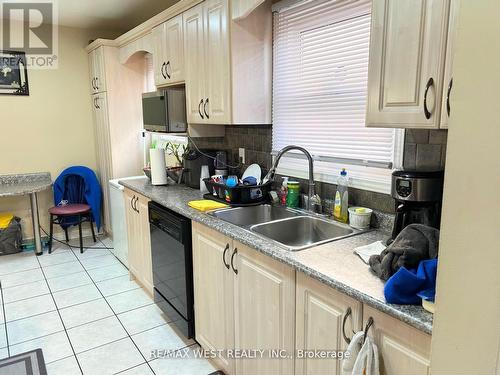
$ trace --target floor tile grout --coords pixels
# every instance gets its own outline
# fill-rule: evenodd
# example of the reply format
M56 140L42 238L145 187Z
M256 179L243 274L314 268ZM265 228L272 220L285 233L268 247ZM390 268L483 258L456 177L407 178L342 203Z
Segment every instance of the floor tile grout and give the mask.
M8 334L7 330L7 326L4 301L3 293L3 289L1 287L0 289L0 297L1 305L3 313L4 321L3 323L5 332L3 333L5 334L7 353L8 357L10 357L10 348Z
M51 296L56 307L56 310L64 330L66 337L77 362L79 368L81 373L83 374L83 371L77 357L76 358L76 353L67 331L63 320L54 297L50 288L50 285L48 285ZM42 272L45 278L45 282L48 284L45 274L44 270L42 268ZM37 260L39 262L38 257Z

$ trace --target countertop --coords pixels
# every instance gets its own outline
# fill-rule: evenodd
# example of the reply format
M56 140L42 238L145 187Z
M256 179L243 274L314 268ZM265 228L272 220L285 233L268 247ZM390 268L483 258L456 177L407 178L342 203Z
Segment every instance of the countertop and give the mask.
M49 188L52 184L51 176L49 172L42 172L40 173L16 174L4 175L0 175L0 197L6 197L11 196L24 195L38 192Z
M289 265L319 281L348 295L359 301L400 320L428 334L432 334L432 315L420 306L406 305L396 305L386 303L383 293L384 282L371 273L368 266L358 256L353 253L354 248L387 238L388 234L379 230L375 230L322 245L296 252L290 252L276 243L237 226L191 208L186 204L190 201L203 198L200 191L181 185L153 186L147 178L119 181L120 184L194 221L199 222L215 230L279 261Z

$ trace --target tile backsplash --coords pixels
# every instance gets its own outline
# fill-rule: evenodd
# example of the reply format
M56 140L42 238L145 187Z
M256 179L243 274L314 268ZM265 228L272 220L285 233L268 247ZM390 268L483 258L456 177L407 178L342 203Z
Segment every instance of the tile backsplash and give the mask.
M447 138L447 130L433 130L411 129L407 129L405 133L404 158L403 165L405 169L424 171L431 171L444 169L445 165Z
M239 148L245 148L245 164L240 166L240 170L244 170L250 164L257 163L268 170L272 163L272 126L237 126L226 126L226 133L224 137L208 138L196 138L195 142L199 148L219 150L226 150L228 154L228 162L236 166L239 162ZM404 159L403 164L405 169L420 170L436 170L444 168L446 152L447 130L431 130L409 129L405 132ZM350 205L357 205L366 206L385 213L394 213L394 201L390 195L373 192L359 189L351 188L349 201ZM324 199L333 199L336 189L336 185L316 181L316 192ZM298 179L301 183L301 189L304 194L307 190L307 182Z

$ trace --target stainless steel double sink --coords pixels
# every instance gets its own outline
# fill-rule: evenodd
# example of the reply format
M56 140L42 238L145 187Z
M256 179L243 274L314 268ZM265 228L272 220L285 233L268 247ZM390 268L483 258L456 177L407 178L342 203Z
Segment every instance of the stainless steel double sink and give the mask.
M329 220L321 216L304 211L279 206L263 205L255 206L232 208L218 210L210 212L209 214L218 218L256 233L274 241L282 245L290 251L297 251L354 235L364 232L350 227L348 225Z

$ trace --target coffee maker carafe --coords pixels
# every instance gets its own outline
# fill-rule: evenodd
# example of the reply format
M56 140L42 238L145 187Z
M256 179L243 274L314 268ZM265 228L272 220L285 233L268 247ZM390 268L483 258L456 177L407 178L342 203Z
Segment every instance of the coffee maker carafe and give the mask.
M392 182L391 195L395 199L396 211L396 215L392 235L388 242L389 245L403 229L409 224L416 223L427 225L439 229L440 223L441 206L443 185L443 171L428 172L396 170L392 175Z

